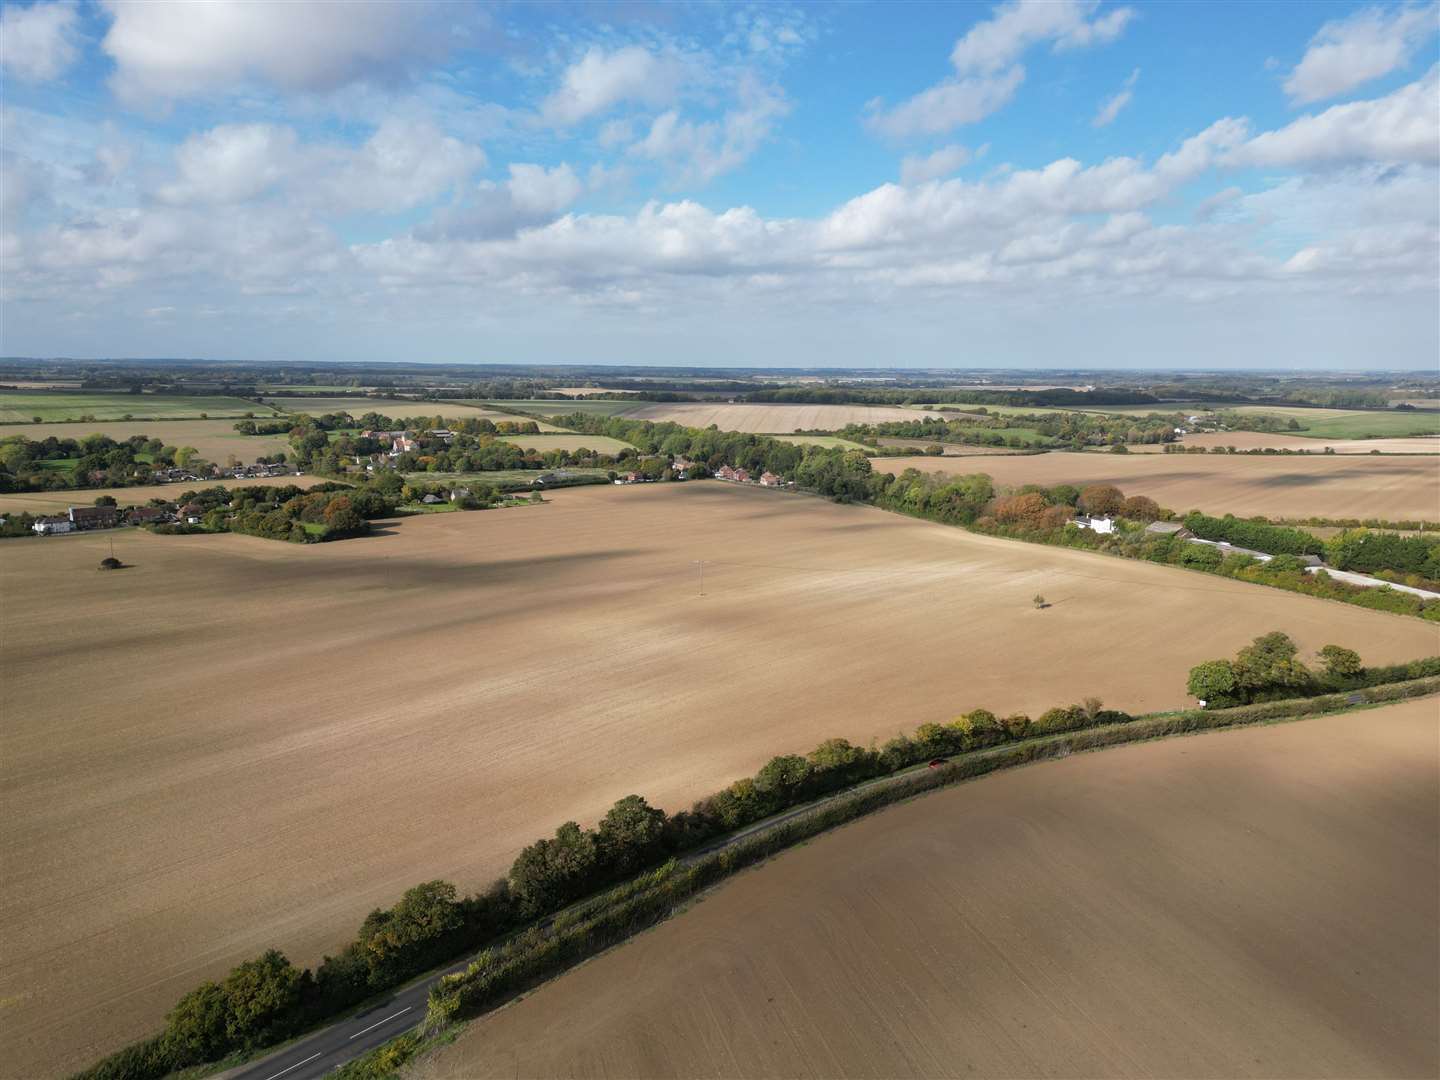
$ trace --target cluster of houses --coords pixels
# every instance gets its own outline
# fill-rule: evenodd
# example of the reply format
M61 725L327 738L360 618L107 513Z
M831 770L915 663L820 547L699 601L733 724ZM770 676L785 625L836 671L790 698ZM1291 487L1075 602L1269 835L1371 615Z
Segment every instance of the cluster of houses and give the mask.
M258 464L251 465L237 465L227 468L217 465L206 465L202 467L172 467L155 470L152 479L156 484L203 482L209 480L228 478L247 479L295 475L300 475L300 470L290 465L278 463Z
M122 512L115 506L71 506L65 515L40 517L34 521L32 528L39 535L65 534L71 532L113 528L122 524ZM177 518L174 510L157 507L137 507L124 512L123 523L134 525L173 521Z
M717 479L737 483L756 483L761 486L772 487L794 487L793 482L788 483L779 476L766 470L757 478L753 478L749 471L742 468L736 469L724 464L713 473Z
M418 440L412 437L405 431L364 430L360 433L361 437L375 440L388 446L385 456L394 458L406 453L416 452L421 448ZM454 433L448 429L433 429L424 433L427 438L436 439L448 445L454 440Z

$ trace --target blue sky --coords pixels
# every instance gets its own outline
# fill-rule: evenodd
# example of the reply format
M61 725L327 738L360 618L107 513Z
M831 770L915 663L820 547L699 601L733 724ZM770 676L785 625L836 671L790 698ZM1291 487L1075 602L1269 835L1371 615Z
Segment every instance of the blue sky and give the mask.
M1434 368L1440 348L1440 95L1436 4L1129 4L1086 0L958 4L460 4L66 3L1 4L0 354L209 357L225 359L913 366Z

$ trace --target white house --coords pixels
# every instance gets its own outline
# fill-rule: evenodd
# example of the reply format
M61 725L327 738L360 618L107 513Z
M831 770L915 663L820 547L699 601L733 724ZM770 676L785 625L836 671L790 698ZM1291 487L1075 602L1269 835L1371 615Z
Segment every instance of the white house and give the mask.
M1115 523L1113 518L1107 516L1093 517L1079 516L1073 522L1082 529L1089 529L1099 534L1111 534L1115 532Z
M36 520L31 527L38 534L44 535L68 533L72 531L74 526L68 517L43 517Z

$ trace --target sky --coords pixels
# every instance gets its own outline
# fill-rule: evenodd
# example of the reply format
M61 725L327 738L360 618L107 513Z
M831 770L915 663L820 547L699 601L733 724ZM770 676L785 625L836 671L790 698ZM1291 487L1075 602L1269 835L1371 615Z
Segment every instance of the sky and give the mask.
M304 361L820 366L1437 369L1440 362L1440 10L1438 3L1119 3L1095 0L842 4L644 3L542 4L54 1L0 4L0 355Z

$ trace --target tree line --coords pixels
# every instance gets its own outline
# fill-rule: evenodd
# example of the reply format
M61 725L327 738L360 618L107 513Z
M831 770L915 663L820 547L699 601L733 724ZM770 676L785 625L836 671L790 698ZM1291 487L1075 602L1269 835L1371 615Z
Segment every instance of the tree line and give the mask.
M506 877L468 897L441 880L417 884L390 908L372 910L349 945L311 970L299 968L272 949L184 995L171 1010L161 1033L116 1052L79 1075L87 1080L153 1080L175 1070L272 1045L443 963L465 950L510 939L487 950L441 997L481 974L480 984L497 991L507 985L493 966L518 953L537 969L556 970L569 930L577 948L608 939L597 919L629 925L626 904L640 901L673 877L674 862L749 824L873 779L949 758L966 774L964 763L974 753L1014 744L1024 761L1024 746L1052 736L1145 721L1091 699L1040 713L1000 715L979 707L945 722L929 722L878 745L859 747L842 738L827 739L807 754L775 756L756 772L670 816L633 793L617 801L592 829L571 821L520 851ZM1273 631L1241 650L1236 660L1203 663L1191 671L1189 692L1208 694L1211 709L1224 702L1267 701L1284 689L1292 698L1440 675L1440 657L1369 669L1353 651L1332 645L1321 650L1322 672L1311 673L1296 658L1298 650L1286 634ZM774 850L788 840L757 837L758 851ZM875 790L869 809L894 800L898 795ZM614 885L600 903L576 903ZM552 919L559 935L546 936L539 921ZM718 868L741 864L722 850ZM1231 689L1225 688L1225 672L1215 665L1230 665ZM921 769L922 783L935 774Z

